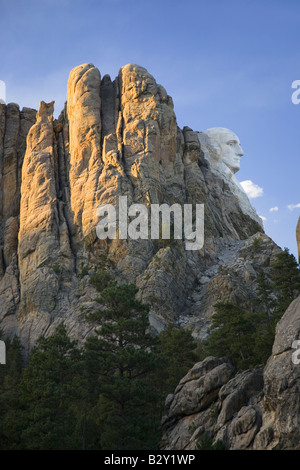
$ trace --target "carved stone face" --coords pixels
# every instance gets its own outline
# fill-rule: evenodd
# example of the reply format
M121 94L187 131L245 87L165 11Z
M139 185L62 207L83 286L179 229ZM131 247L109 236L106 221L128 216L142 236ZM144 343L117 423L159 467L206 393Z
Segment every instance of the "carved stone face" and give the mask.
M220 160L235 174L240 168L240 159L244 154L238 138L233 132L228 129L224 128L211 128L204 131L208 136L218 143L220 150Z

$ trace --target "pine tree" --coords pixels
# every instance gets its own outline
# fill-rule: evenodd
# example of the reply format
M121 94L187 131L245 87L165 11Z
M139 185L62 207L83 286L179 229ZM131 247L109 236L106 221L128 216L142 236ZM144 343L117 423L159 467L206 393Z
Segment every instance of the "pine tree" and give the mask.
M0 450L17 450L22 448L21 440L20 437L22 429L22 425L19 418L21 409L19 395L19 389L23 368L24 367L22 353L22 348L18 337L14 335L13 339L5 338L6 350L6 365L0 365Z
M256 297L254 300L254 304L257 310L261 312L265 312L267 319L271 320L276 304L276 298L274 294L274 289L273 284L270 278L266 274L263 270L259 272L256 280L257 288Z
M278 319L275 314L277 301L272 281L263 270L259 272L256 281L257 286L256 295L253 302L255 313L252 314L252 318L255 326L255 332L253 336L253 349L257 358L257 364L265 364L271 353L275 335L275 330Z
M150 449L155 447L158 436L158 423L156 413L157 394L151 379L153 372L157 366L157 357L154 351L156 341L147 331L149 326L148 315L148 308L136 299L136 286L124 284L118 285L114 282L110 282L108 286L101 291L102 308L87 317L97 326L95 331L97 336L92 336L86 340L86 354L87 374L92 383L90 387L91 392L96 389L99 393L99 400L94 410L97 414L97 422L101 431L100 442L101 448L106 450L145 449Z
M82 431L77 424L82 422L81 415L84 405L83 393L84 389L81 353L74 342L68 336L64 325L60 325L52 336L39 338L29 357L29 363L24 371L20 387L20 397L24 411L20 415L23 429L22 436L22 442L25 449L36 450L57 450L78 449L82 448Z
M230 303L218 303L214 306L216 311L212 319L212 333L204 344L204 349L207 355L214 355L218 357L228 357L238 369L243 369L257 365L253 343L253 336L255 333L255 324L253 320L253 315L245 312L240 308Z
M299 266L293 254L290 254L288 249L286 248L277 255L277 259L273 266L273 273L272 278L274 291L277 293L277 298L278 298L275 312L278 320L285 311L289 305L300 293L300 273Z
M181 328L177 329L173 325L169 325L167 329L163 330L158 337L158 352L160 356L161 367L160 367L156 376L157 384L161 397L161 407L163 412L165 399L169 393L173 393L179 382L198 359L195 351L197 345L190 331Z

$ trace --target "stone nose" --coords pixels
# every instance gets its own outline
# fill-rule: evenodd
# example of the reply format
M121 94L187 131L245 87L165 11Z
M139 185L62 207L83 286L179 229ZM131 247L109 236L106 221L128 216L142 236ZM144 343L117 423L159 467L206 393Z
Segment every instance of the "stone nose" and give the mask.
M237 153L239 156L243 156L244 154L244 152L240 144L238 144L237 149Z

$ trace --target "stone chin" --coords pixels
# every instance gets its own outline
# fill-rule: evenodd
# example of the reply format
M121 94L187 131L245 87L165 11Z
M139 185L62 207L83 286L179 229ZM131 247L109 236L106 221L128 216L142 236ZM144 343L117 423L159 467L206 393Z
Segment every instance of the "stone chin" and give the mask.
M240 158L238 155L237 157L230 155L229 154L228 158L226 154L223 154L223 162L234 174L238 172L240 169Z

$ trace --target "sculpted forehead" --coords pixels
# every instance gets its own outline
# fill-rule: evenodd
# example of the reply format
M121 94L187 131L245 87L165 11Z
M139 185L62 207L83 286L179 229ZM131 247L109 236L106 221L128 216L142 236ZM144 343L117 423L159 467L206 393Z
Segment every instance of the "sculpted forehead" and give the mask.
M214 128L210 128L203 131L204 133L220 142L224 142L228 140L236 140L239 144L239 140L237 136L234 132L229 129L220 127L216 127Z

